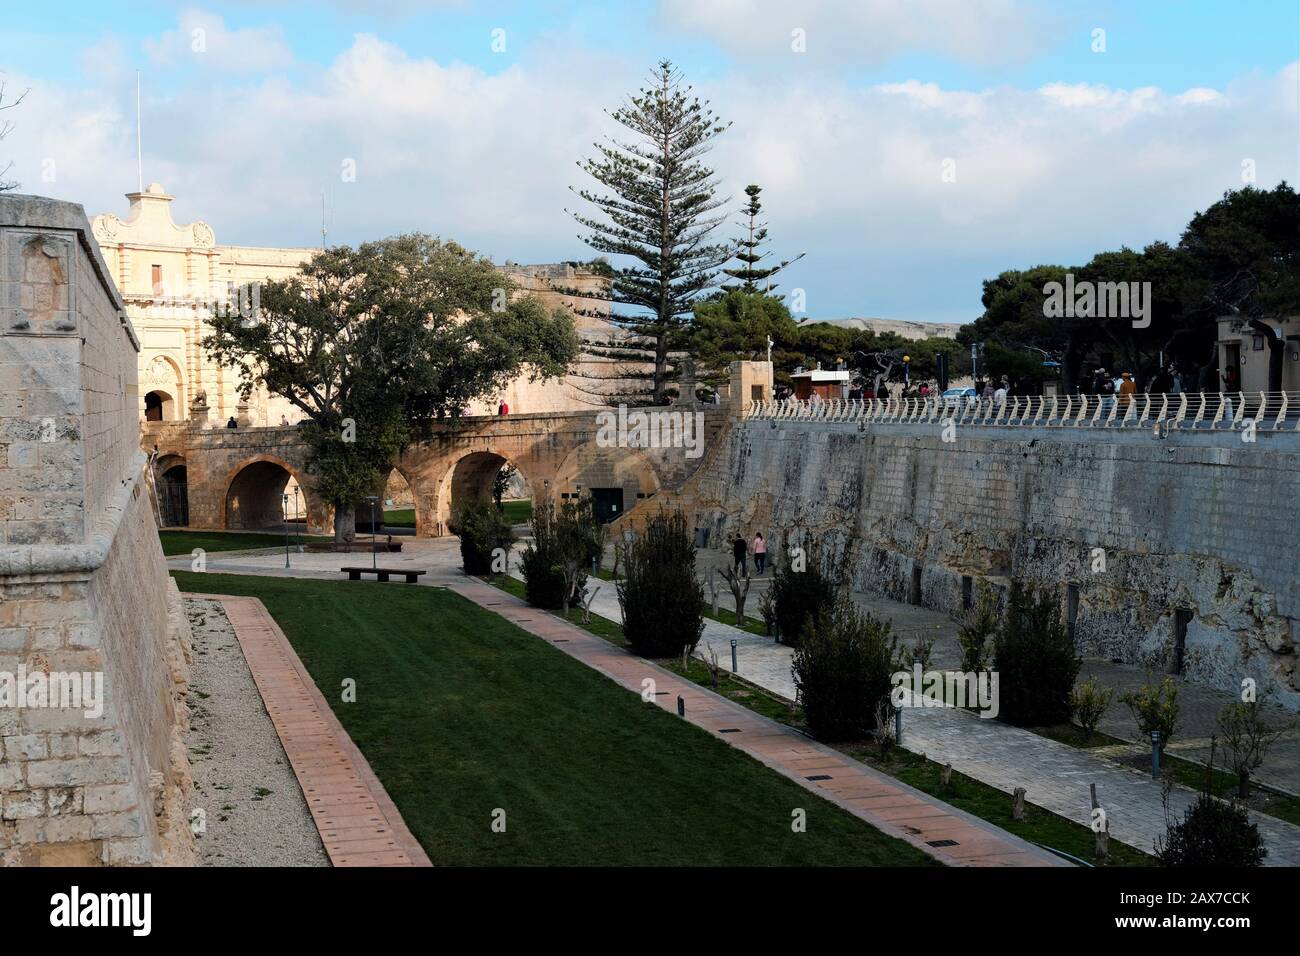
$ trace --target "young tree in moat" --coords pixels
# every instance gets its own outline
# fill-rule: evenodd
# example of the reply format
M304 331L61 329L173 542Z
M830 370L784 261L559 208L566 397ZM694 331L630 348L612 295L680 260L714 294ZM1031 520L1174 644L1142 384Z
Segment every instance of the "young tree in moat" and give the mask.
M717 271L735 252L730 244L708 242L709 235L723 218L715 213L725 200L717 199L715 173L701 162L713 139L727 128L687 86L669 61L661 62L651 76L651 84L609 115L635 137L596 145L600 156L578 164L609 192L574 190L599 210L601 217L571 213L589 232L584 241L600 253L630 257L635 265L613 269L607 293L582 293L585 298L633 308L632 312L615 313L609 318L624 335L604 342L587 342L588 353L629 364L621 379L650 383L640 394L607 395L608 400L663 402L673 374L671 355L683 347L695 299L716 283Z
M804 257L805 253L800 253L791 260L785 260L773 265L762 265L763 261L771 255L770 251L761 251L768 238L767 223L760 221L762 206L760 198L761 187L755 184L746 186L745 192L749 200L742 211L745 217L741 224L746 231L736 242L737 250L733 256L743 265L721 270L728 276L739 281L735 283L723 283L722 288L726 290L736 290L751 294L760 293L771 296L776 286L770 279L786 267Z
M257 312L251 320L236 312L213 315L203 344L221 364L238 370L244 395L258 385L296 405L308 418L300 433L311 448L308 466L317 493L335 508L335 540L352 539L355 503L379 487L405 445L426 436L434 422L460 416L469 402L496 393L523 370L536 379L562 375L579 352L572 319L562 308L550 312L534 297L511 299L512 283L487 260L453 243L414 233L352 247L339 246L318 253L296 277L260 284Z
M6 87L3 81L0 81L0 111L12 109L21 103L29 91L25 91L16 98L11 98L6 103ZM11 181L4 178L13 165L12 160L0 170L0 192L9 191L17 188L20 184L15 181ZM0 120L0 140L4 139L13 129L13 124L7 120Z

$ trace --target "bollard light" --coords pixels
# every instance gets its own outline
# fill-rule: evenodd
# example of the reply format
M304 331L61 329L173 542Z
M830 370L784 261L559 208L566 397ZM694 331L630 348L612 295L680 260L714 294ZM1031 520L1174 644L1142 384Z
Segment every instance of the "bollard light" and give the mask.
M1152 765L1152 776L1153 780L1160 778L1160 752L1159 748L1160 742L1160 731L1152 731L1151 735L1152 753L1151 757Z
M901 707L895 708L895 745L902 746L902 721L903 711Z
M732 662L732 670L733 674L738 672L737 663L737 641L734 637L730 642Z
M677 710L680 717L685 717L685 707L684 698L678 694L677 701Z

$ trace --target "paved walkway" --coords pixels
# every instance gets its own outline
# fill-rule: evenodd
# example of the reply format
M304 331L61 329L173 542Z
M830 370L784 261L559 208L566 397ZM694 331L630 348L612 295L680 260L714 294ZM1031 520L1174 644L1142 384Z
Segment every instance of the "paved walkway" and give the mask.
M903 746L1011 795L1017 787L1025 787L1027 801L1087 827L1093 818L1088 785L1095 783L1115 839L1149 853L1166 830L1160 784L1147 775L1091 753L1000 722L982 719L966 711L949 708L908 708L904 714ZM731 671L730 640L737 640L737 675L791 702L797 697L791 670L793 650L769 637L755 635L707 618L697 657L710 645L724 670ZM1300 829L1266 814L1250 813L1269 849L1268 865L1300 867ZM928 628L926 617L942 614L878 598L871 603L873 612L890 620L894 604L904 611L905 628L915 633ZM591 612L618 622L621 617L613 582L603 582L591 605ZM1178 820L1197 796L1194 790L1179 786L1171 791L1168 807ZM757 607L753 586L745 606ZM729 592L725 591L725 607L732 608Z
M657 706L675 712L679 696L684 702L686 719L811 791L832 802L885 833L906 841L950 866L1068 866L1063 860L1013 835L874 770L783 725L770 720L557 618L477 580L462 578L446 584L451 590L498 614L639 695L646 677L655 680Z
M333 713L275 621L260 601L252 597L194 594L186 597L221 601L242 648L250 670L296 776L331 863L335 866L431 866L430 861L407 827L380 782Z

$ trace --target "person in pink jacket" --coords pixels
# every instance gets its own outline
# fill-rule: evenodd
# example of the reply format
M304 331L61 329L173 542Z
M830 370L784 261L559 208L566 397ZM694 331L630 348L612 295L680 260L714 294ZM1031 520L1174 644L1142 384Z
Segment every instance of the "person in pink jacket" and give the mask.
M758 532L753 541L751 549L756 570L759 575L764 573L766 558L766 544L762 534Z

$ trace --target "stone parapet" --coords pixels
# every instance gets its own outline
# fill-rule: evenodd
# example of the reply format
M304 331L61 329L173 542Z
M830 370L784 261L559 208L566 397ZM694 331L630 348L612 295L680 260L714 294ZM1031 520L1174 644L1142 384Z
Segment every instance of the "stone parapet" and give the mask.
M0 482L0 832L0 862L7 864L139 864L192 861L192 834L178 812L191 777L179 733L185 722L185 645L176 610L180 600L167 574L153 519L155 507L139 447L136 389L138 341L80 207L37 197L0 195Z

